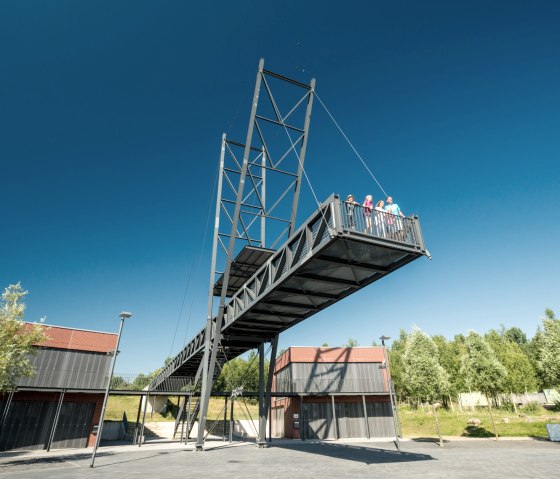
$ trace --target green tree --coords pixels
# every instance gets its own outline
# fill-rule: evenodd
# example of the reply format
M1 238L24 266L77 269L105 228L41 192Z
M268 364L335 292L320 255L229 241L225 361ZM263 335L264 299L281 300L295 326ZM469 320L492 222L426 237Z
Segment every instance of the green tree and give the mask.
M438 349L440 363L448 374L449 378L449 398L451 407L453 408L452 398L458 399L459 394L465 390L465 385L463 377L460 373L461 359L466 350L464 343L464 337L458 334L451 342L441 335L437 335L432 337Z
M14 387L17 383L18 378L31 376L35 373L30 360L30 355L35 354L37 350L32 346L40 343L46 339L44 328L40 325L27 325L23 322L24 318L25 305L22 301L28 292L24 290L19 283L6 287L1 297L0 304L0 392L4 392Z
M486 339L495 353L498 360L505 368L507 373L504 382L504 390L510 393L521 393L537 390L537 380L534 368L529 358L526 353L522 348L520 344L509 339L508 330L499 332L491 329L486 335Z
M391 377L395 386L395 390L398 400L401 401L405 400L409 395L406 383L403 379L404 368L403 357L406 346L407 338L407 334L405 330L401 329L400 331L399 338L393 341L389 356L389 364L391 373Z
M343 347L348 347L352 348L353 347L357 347L359 344L357 340L352 338L349 338L346 344L343 345Z
M255 351L251 351L246 359L239 357L228 361L223 367L215 386L215 390L230 391L238 387L243 386L245 391L258 391L259 385L259 371L258 356ZM265 383L268 373L269 361L265 359Z
M449 388L449 379L447 373L440 363L438 349L434 341L425 333L418 328L414 328L407 340L403 360L404 366L403 379L406 383L411 395L418 400L422 402L426 402L432 405L440 439L440 446L443 446L443 442L436 408L434 403L442 399L448 394Z
M555 387L560 385L560 319L556 318L554 312L549 309L545 309L545 317L542 322L542 335L539 339L538 350L538 367L542 381L544 387L549 388Z
M520 346L525 346L528 342L526 334L518 327L512 327L504 331L504 337L508 340L514 342Z
M478 334L471 331L466 338L465 343L466 349L466 353L462 361L461 372L465 379L467 385L474 390L482 392L488 398L489 409L495 435L497 440L498 435L493 417L491 403L491 398L495 399L498 394L505 391L506 379L507 373L505 368L498 360L494 352L485 340Z

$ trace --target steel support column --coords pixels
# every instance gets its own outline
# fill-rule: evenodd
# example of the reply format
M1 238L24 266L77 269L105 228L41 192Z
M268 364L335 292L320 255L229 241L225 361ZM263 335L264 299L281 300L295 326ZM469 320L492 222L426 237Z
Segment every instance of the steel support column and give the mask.
M141 395L140 398L137 413L133 438L132 445L136 445L138 437L138 427L140 419L140 416L142 408L143 399L143 395Z
M227 418L227 411L228 401L228 397L226 394L225 399L224 411L223 428L223 440L225 443L226 438Z
M233 437L234 421L234 400L235 400L234 396L231 397L230 416L230 421L229 438L229 442L231 445Z
M365 395L362 395L363 405L364 416L365 424L365 428L368 440L371 436L370 433L369 424L367 411L367 407L366 402Z
M278 340L278 334L271 340L271 352L267 378L266 391L264 416L269 418L269 438L271 441L271 434L272 422L270 413L271 409L271 391L273 379L275 368L275 364L277 352Z
M386 376L387 385L389 394L391 415L392 415L395 437L395 445L398 451L400 451L400 445L395 414L395 410L393 402L393 398L391 382L392 382L390 374L390 370L388 361L387 348L384 344L383 346L383 350L385 366Z
M309 128L314 95L315 79L312 79L310 83L310 88L309 95L305 117L303 139L298 160L298 167L297 176L292 206L290 225L288 236L291 236L295 230L295 224L297 213L301 183L307 144Z
M264 343L261 343L258 348L259 354L259 428L257 442L258 447L264 447L266 444L266 415L265 400L264 367Z
M14 394L16 390L14 389L9 392L8 397L2 416L0 423L0 439L1 437L2 431L7 420L7 419L12 402Z
M60 393L59 400L57 406L53 423L49 437L47 445L47 452L51 452L50 451L55 434L61 409L65 394L65 390L63 388Z
M145 401L143 415L142 424L140 429L140 433L138 442L138 446L141 447L144 437L144 433L146 414L149 402L149 391L148 391L145 397Z
M189 392L187 410L187 428L185 436L185 445L187 445L191 428L191 422L192 418L191 415L191 399L192 393L191 395L190 384L189 387Z
M339 439L339 435L337 419L336 412L334 395L331 395L332 409L333 420L334 426L335 439Z
M262 58L259 63L259 70L257 74L255 88L244 153L240 177L227 254L226 264L223 275L223 280L217 317L213 329L212 310L212 305L215 264L213 265L210 277L209 300L203 364L203 376L202 389L200 398L201 404L199 427L196 444L196 450L201 451L204 444L204 430L206 425L208 406L211 391L218 348L221 341L221 332L225 308L225 303L238 226L245 181L248 165L257 106L261 82L262 71L264 67L264 62ZM217 236L218 220L216 220L214 241L217 245ZM223 161L225 150L223 148L220 164L223 171ZM219 219L219 200L216 206L216 215ZM213 255L215 263L215 255L216 247L214 247ZM222 141L225 148L225 134ZM212 339L212 328L215 332ZM210 346L213 347L210 355ZM209 353L210 358L208 363Z

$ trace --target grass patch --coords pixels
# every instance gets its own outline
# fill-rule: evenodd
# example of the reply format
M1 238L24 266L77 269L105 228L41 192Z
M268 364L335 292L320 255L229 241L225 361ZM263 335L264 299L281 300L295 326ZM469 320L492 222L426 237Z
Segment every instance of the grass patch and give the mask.
M140 400L140 396L110 396L108 400L105 419L110 420L121 420L125 412L129 422L134 422L137 416ZM250 415L254 420L258 420L258 405L251 404L246 400L246 407L242 400L236 400L234 407L234 419L250 419ZM178 410L178 397L172 397L168 399L170 406L168 413L162 414L155 412L146 414L146 421L154 422L167 421L175 421ZM208 419L212 420L224 418L224 398L216 398L212 397L209 402ZM230 403L228 398L228 407L227 416L229 419L230 409ZM197 399L193 397L193 402ZM142 412L140 419L142 419Z
M492 409L499 436L509 436L548 437L546 423L560 423L560 414L540 408L537 415L530 415L525 411L514 413ZM474 412L468 411L461 412L457 411L438 410L442 435L447 436L480 437L493 437L494 433L490 416L487 408L477 408ZM437 426L432 412L400 406L399 409L403 435L407 437L437 437ZM481 425L467 425L470 418L480 419Z

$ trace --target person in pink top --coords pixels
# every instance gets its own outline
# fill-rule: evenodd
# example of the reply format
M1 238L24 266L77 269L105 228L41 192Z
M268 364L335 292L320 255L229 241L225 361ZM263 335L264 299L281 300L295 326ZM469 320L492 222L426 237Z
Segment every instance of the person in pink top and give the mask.
M366 230L365 232L368 234L372 234L373 233L372 222L372 218L373 202L372 195L367 195L363 204L365 220Z

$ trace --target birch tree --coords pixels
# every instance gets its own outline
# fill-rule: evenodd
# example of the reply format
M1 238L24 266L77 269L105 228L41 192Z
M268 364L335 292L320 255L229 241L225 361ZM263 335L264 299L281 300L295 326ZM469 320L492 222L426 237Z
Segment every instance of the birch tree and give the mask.
M440 446L443 446L443 442L435 402L441 400L448 394L449 388L449 378L447 373L440 363L438 349L435 343L429 336L418 328L415 327L407 339L403 359L404 368L403 375L403 381L407 384L407 388L411 395L420 401L431 404L434 414L438 431Z
M24 290L19 283L6 287L0 299L0 392L8 391L16 385L19 378L32 376L34 372L29 356L35 352L33 345L39 343L45 339L45 334L41 325L27 325L23 322L25 309L24 299L28 292Z
M507 373L505 368L498 360L494 352L485 340L478 334L471 331L466 338L465 343L467 352L462 360L461 372L468 386L474 390L479 391L485 395L488 400L489 410L493 426L496 439L498 439L498 435L493 416L491 402L498 394L504 392L506 384L506 377Z
M560 319L557 319L553 311L547 308L542 324L542 332L538 347L538 368L543 382L543 386L550 388L560 386Z

